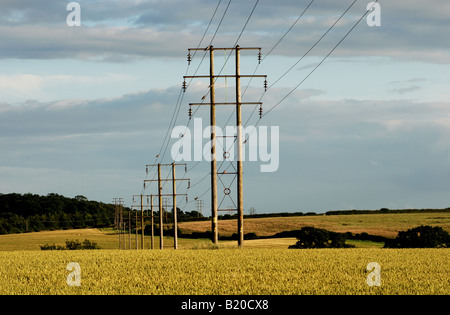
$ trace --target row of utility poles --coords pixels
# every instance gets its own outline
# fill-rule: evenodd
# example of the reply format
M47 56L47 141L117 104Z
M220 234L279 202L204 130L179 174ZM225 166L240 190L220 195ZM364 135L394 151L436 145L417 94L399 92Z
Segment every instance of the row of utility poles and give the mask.
M187 199L187 194L176 194L176 181L189 181L189 179L182 178L177 180L176 175L176 166L185 166L185 171L187 171L186 164L179 164L173 163L171 164L164 164L146 165L147 173L149 168L157 167L157 173L158 179L148 180L144 180L144 187L147 182L158 182L158 198L159 216L160 238L160 249L163 249L164 246L163 241L163 202L162 198L165 196L171 196L172 198L173 213L174 227L174 249L178 249L178 236L177 231L178 227L177 216L177 196L186 196ZM172 178L162 178L161 173L161 167L171 167ZM163 186L163 182L172 182L172 194L162 194ZM153 219L152 221L152 231L153 229Z
M262 111L262 102L243 102L241 91L241 78L251 78L260 77L264 78L264 87L267 88L266 75L242 75L240 69L240 55L242 50L258 50L258 60L261 61L261 48L251 47L244 48L239 46L228 48L218 48L210 46L204 48L188 48L188 63L192 61L191 51L209 51L210 67L209 75L184 76L183 91L187 88L186 79L192 79L205 78L209 79L209 103L190 103L189 115L191 119L192 106L209 106L210 111L211 141L211 214L212 242L218 245L218 211L237 211L238 217L237 223L238 239L238 246L243 247L244 238L243 168L243 149L242 118L241 109L243 105L249 105L260 106L260 115ZM140 197L141 204L132 207L140 207L141 211L141 248L144 249L144 208L150 207L151 213L151 248L154 248L153 206L159 208L160 249L163 249L163 197L172 197L174 228L174 248L178 249L177 220L177 196L183 195L187 198L187 194L176 194L176 181L189 181L189 179L177 179L175 175L176 167L184 165L186 170L186 164L162 164L146 165L147 175L150 169L157 167L157 179L144 180L144 190L147 183L158 182L157 193L149 195L137 195L133 197ZM237 163L236 172L218 171L216 155L216 106L235 106L237 135L235 141L237 145ZM237 177L236 186L236 199L235 208L231 207L221 209L222 202L218 203L218 192L217 185L219 176L232 175ZM234 50L235 58L235 74L231 75L223 74L215 74L214 67L214 51L231 51L230 56ZM217 102L215 90L216 81L221 78L235 78L235 102ZM120 231L123 226L123 219L120 211L116 210L116 226L119 230L119 249L121 245ZM172 182L172 193L166 195L162 191L165 182ZM171 167L171 177L163 178L160 171L164 168ZM231 197L232 187L226 186L223 192L225 197ZM116 209L121 209L123 201L119 198L115 198ZM197 211L202 211L203 202L197 201ZM143 200L144 196L150 199L150 205L144 205ZM154 206L153 197L158 197L158 203ZM225 149L224 156L230 158L228 153ZM136 218L136 236L137 232L137 216ZM131 227L129 222L129 231Z
M163 225L164 211L167 211L169 205L165 204L163 208L163 197L172 197L174 228L174 249L178 249L178 239L177 200L177 196L187 196L187 194L177 194L176 189L177 181L189 181L189 179L181 178L176 179L176 166L184 165L186 170L186 164L163 164L147 165L146 168L148 174L150 168L157 167L157 173L158 179L144 180L144 189L147 183L156 182L158 183L158 194L142 195L133 195L133 201L136 197L140 197L140 205L132 205L132 208L140 207L141 213L140 219L141 241L140 249L144 249L144 242L145 220L144 209L150 209L150 213L151 225L151 249L154 249L154 207L159 207L159 225L160 249L164 249L164 241L163 243L164 232ZM116 208L115 221L116 230L118 230L119 240L119 248L125 247L125 238L126 222L123 221L123 198L114 198ZM172 193L166 194L162 193L164 182L172 182ZM161 175L161 171L162 167L171 167L171 177L163 178ZM131 213L129 210L129 220L128 225L130 238L129 243L129 247L131 250ZM136 249L138 249L138 243L137 239L138 223L137 210L136 213L135 225L136 233ZM159 199L157 205L154 204L153 200L156 196ZM144 204L144 196L147 200L148 203ZM122 235L124 239L122 242Z

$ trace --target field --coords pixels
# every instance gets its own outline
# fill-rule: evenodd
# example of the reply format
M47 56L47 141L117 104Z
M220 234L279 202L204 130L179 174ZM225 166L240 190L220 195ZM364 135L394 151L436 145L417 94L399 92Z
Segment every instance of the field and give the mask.
M380 249L334 249L312 250L264 249L230 249L204 250L154 251L121 251L117 250L37 252L29 251L0 252L0 277L2 281L0 288L0 294L141 294L187 295L250 294L255 295L266 294L286 295L309 294L450 294L450 249L418 249L402 250ZM71 287L66 284L66 279L70 272L65 269L69 262L78 262L81 268L81 287ZM378 262L381 267L381 286L367 286L366 279L369 273L366 269L369 262Z
M102 249L119 249L118 236L113 230L107 229L77 229L75 230L67 230L47 231L5 235L0 235L0 251L12 251L23 250L40 251L40 245L49 244L61 245L64 246L66 240L78 240L82 242L86 239L98 243ZM210 243L210 240L184 239L179 239L179 247L188 249L201 247ZM173 248L173 237L164 237L164 248ZM151 241L150 237L146 234L144 242L146 250L150 248ZM133 233L131 236L131 248L136 249L136 238ZM155 235L154 247L159 249L159 237ZM129 235L127 234L125 238L126 248L129 249ZM140 247L140 235L138 235L138 242Z
M155 237L155 250L118 250L118 236L110 230L84 229L74 230L28 233L0 236L0 294L133 294L196 295L241 294L246 295L349 294L450 294L450 249L382 249L380 244L356 242L357 248L349 249L331 249L295 250L286 248L296 242L294 238L257 239L245 241L243 249L236 249L236 241L222 241L217 249L211 245L211 241L204 239L179 239L179 251L172 250L173 238L164 237L165 251L159 250L159 238ZM338 231L367 232L371 234L394 237L398 231L422 224L439 225L450 231L450 213L414 213L410 214L391 214L289 217L245 219L246 233L254 232L261 236L267 236L308 225ZM82 241L86 239L97 242L103 250L81 251L41 251L39 246L46 243L63 245L66 239ZM81 286L67 286L66 279L70 272L65 269L70 262L77 262L81 268ZM366 268L370 262L377 262L381 268L381 286L370 286L365 282L369 273ZM183 232L208 230L210 222L180 223ZM236 220L220 221L219 227L224 235L234 232ZM135 248L135 235L131 235L131 247ZM149 248L150 238L146 236L145 245ZM127 249L129 239L128 234L126 239Z
M370 234L393 238L397 235L398 231L406 230L421 225L429 225L433 226L438 225L450 232L450 212L423 212L419 213L398 213L376 214L340 215L325 215L289 217L259 218L251 218L245 219L244 228L245 233L255 233L259 236L270 236L283 231L287 231L299 229L304 226L311 226L337 232L348 232L357 233L366 232ZM182 230L186 232L200 232L212 229L209 221L201 221L197 222L184 222L179 225ZM219 234L228 236L236 232L237 220L223 220L218 223Z

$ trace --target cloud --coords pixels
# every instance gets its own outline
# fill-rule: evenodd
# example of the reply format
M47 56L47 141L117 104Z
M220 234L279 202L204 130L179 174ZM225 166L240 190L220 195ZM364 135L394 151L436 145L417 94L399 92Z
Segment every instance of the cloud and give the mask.
M63 86L68 90L73 90L81 86L85 88L94 85L102 85L123 82L133 80L135 78L131 75L115 73L108 73L100 75L70 75L66 74L50 75L22 74L4 75L0 75L0 93L4 101L34 99L54 99L54 93L60 92L60 87ZM62 104L55 104L56 107Z
M183 1L108 1L82 1L82 27L67 27L65 2L16 0L3 0L0 15L0 59L23 59L31 62L17 61L17 71L11 67L0 76L0 132L1 190L34 191L46 193L65 189L69 195L82 194L94 199L110 201L112 194L130 196L142 187L143 166L158 154L177 103L181 82L155 85L160 86L179 85L161 89L151 88L156 71L181 80L181 75L173 74L178 62L185 61L187 48L196 47L206 28L217 3L203 0ZM444 187L448 187L449 143L448 102L416 102L406 99L364 99L364 93L384 89L384 98L402 97L426 87L430 94L445 95L445 83L439 93L424 63L450 64L450 40L441 34L449 25L448 14L450 5L438 0L381 2L382 27L368 27L363 19L332 55L338 63L332 63L329 69L340 69L321 81L312 75L304 89L296 91L260 121L260 125L281 126L280 169L276 174L261 174L247 163L245 179L249 205L260 211L278 211L280 199L261 199L261 191L277 191L285 210L321 210L351 205L355 207L379 209L387 204L437 206L449 199ZM268 65L269 85L277 78L272 72L281 71L305 53L351 3L330 0L316 2L279 45L261 67ZM292 24L308 3L294 0L260 1L240 40L240 45L262 47L263 57ZM232 2L214 41L216 47L234 44L255 1ZM309 55L308 63L326 55L365 11L367 3L358 1L344 18ZM304 75L298 71L293 71L264 95L264 113L279 101ZM206 81L194 81L185 95L176 125L186 123L187 103L201 99L207 89ZM201 45L206 45L213 36L228 1L223 0ZM382 58L388 79L362 69L361 62L374 62L373 67ZM390 76L402 61L419 61L421 66L402 75ZM327 84L335 84L338 90L353 74L359 75L345 91L338 91L338 100L326 100L327 94L335 98ZM244 97L249 100L259 100L262 88L253 82ZM190 175L201 179L210 172L208 163L201 163ZM190 191L191 196L201 196L210 187L207 179ZM150 68L148 81L130 65ZM361 99L342 98L342 94L352 95L357 89ZM216 84L218 96L226 93L225 85ZM101 97L91 92L87 87L102 89ZM83 61L106 62L85 72L93 63ZM108 74L108 63L121 63ZM37 67L38 63L50 67L48 73ZM52 93L59 87L65 91L52 98ZM195 114L208 117L208 111L201 109ZM248 123L259 122L257 112ZM78 94L69 94L68 82ZM279 182L286 183L287 188L280 191ZM145 82L138 87L134 86L137 79ZM171 61L170 68L159 61ZM145 90L127 93L143 86ZM390 82L388 89L379 82ZM79 65L83 65L77 71L69 72ZM14 98L28 101L7 101ZM32 64L36 69L25 69Z
M246 162L246 186L254 182L266 189L278 180L295 183L282 193L302 196L302 209L327 210L349 204L362 208L380 208L388 203L438 206L445 188L435 188L449 180L444 177L450 158L448 139L448 102L432 103L419 103L406 100L348 100L333 101L308 97L318 92L305 90L298 93L308 98L306 102L285 102L280 107L284 110L274 111L262 120L260 126L279 125L281 134L279 172L269 175L261 175L250 162ZM44 103L33 101L13 105L3 104L0 111L0 157L2 163L0 170L3 181L2 191L60 192L68 195L83 194L91 198L109 201L113 193L129 197L142 187L145 164L153 161L162 144L178 93L179 87L137 92L107 99L81 100L67 100ZM274 211L273 205L256 197L248 199L259 211ZM198 182L207 174L209 164L201 163L191 174ZM199 196L207 190L209 184L206 180L189 191L190 197ZM286 201L284 210L296 209L294 201ZM421 201L410 196L420 190ZM180 117L176 125L184 124L185 119ZM436 177L436 185L430 182Z
M163 90L157 89L125 94L118 97L104 98L91 100L71 99L50 102L28 101L20 104L4 105L0 117L0 135L5 136L24 136L72 134L85 133L134 130L140 126L149 126L150 121L155 126L164 126L167 122L155 117L163 112L171 112L166 108L162 109L159 104L164 103L168 107L175 106L178 88L169 88Z
M398 88L389 90L391 92L399 94L404 94L410 92L416 91L421 89L421 87L416 85L411 85L407 87Z
M82 2L82 27L75 28L65 25L66 11L65 4L47 0L38 2L20 1L8 1L2 4L0 35L0 58L41 59L53 59L64 58L117 61L145 58L185 58L184 53L187 47L196 46L203 34L215 8L215 4L207 3L201 0L187 2L177 1L111 1L107 6L102 2ZM449 23L446 12L450 12L449 5L436 0L429 1L425 7L420 1L404 1L382 3L382 26L369 28L363 20L333 55L341 57L382 56L398 60L417 60L435 63L450 63L450 39L440 36L442 29L447 29ZM260 2L240 39L248 46L260 46L267 52L281 37L307 5L291 1L280 3ZM349 3L338 3L334 0L314 3L304 16L272 54L287 56L299 56L309 48L327 29L347 7ZM240 2L231 5L215 39L216 46L233 44L242 30L254 3ZM366 3L357 3L344 18L310 54L321 57L328 52L366 10ZM203 44L207 44L214 34L225 8L224 3L218 11Z
M411 92L419 90L423 87L420 86L415 84L410 84L413 83L417 83L424 82L428 81L424 78L412 78L412 79L400 81L391 81L390 84L398 87L389 90L389 92L402 95Z

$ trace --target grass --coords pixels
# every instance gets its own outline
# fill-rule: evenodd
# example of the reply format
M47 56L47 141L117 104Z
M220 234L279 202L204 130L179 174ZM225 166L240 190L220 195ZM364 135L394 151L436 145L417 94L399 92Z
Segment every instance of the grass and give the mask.
M189 295L250 294L254 295L345 294L450 294L450 249L326 249L304 250L272 249L224 249L219 250L137 251L111 250L77 251L26 251L0 252L0 277L2 281L0 288L0 294L125 294L142 295L146 294ZM367 285L366 281L369 271L365 270L369 262L378 262L381 267L381 287L372 287ZM69 273L66 269L69 262L78 262L81 267L81 287L69 287L66 282Z
M40 251L40 246L48 243L50 245L54 244L64 246L66 240L78 240L82 242L86 239L97 243L103 249L118 249L118 235L109 230L97 229L80 229L76 230L48 231L18 234L0 235L0 251ZM244 241L245 248L263 248L286 249L291 245L296 244L296 238L275 238L248 240ZM209 239L196 239L178 238L178 247L181 249L209 249L214 247ZM347 243L354 245L359 248L380 248L385 244L366 241L347 240ZM219 241L219 248L235 248L237 245L237 241ZM173 249L173 237L164 237L164 249ZM151 240L149 236L144 237L145 249L150 249ZM160 248L159 236L155 236L154 245L155 250ZM131 249L136 250L135 235L132 235ZM127 234L126 239L126 249L129 249L129 239ZM140 234L138 240L138 246L140 246Z
M370 234L394 238L399 231L422 225L440 226L450 232L450 212L438 212L430 213L424 212L422 213L399 213L377 214L318 216L279 217L267 218L246 218L244 222L244 233L255 233L259 236L270 236L283 231L297 230L304 226L312 226L338 232L348 232L357 233L366 232ZM65 245L65 240L81 240L87 239L97 243L104 249L118 249L118 236L112 229L82 229L80 230L68 230L37 232L6 235L0 235L0 251L21 250L40 250L40 245L46 244ZM250 248L286 248L296 242L294 238L278 238L276 239L261 239L244 241L244 246ZM183 222L178 225L183 233L204 232L210 229L210 221L198 221L196 222ZM211 247L211 242L206 239L191 239L179 238L179 249L189 249L194 248L198 249ZM236 232L237 220L220 220L219 225L219 234L224 235L230 235ZM347 242L356 246L365 248L372 247L376 248L383 247L382 243L367 242L348 240ZM173 248L173 238L164 236L164 248ZM222 241L220 247L236 247L236 241ZM136 248L135 234L131 234L131 248ZM150 237L145 236L145 248L150 248ZM155 236L155 248L159 248L159 237ZM125 238L127 249L129 246L129 238L128 233ZM140 234L137 239L140 245Z
M245 240L243 249L236 249L237 241L222 241L214 247L209 239L179 239L179 251L173 250L173 238L164 237L164 250L118 250L118 236L113 230L83 229L29 233L10 235L0 235L0 294L141 294L187 295L250 294L254 295L345 294L450 294L450 249L381 249L382 243L347 240L358 248L351 249L310 249L296 250L286 248L295 243L296 238L276 238ZM341 232L350 231L354 233L366 232L371 234L394 237L398 231L423 224L441 226L449 231L450 213L411 213L407 214L391 214L289 217L250 219L245 219L245 233L253 232L261 236L267 236L284 231L299 229L303 226L313 226ZM48 244L65 245L65 240L88 239L97 243L104 249L98 250L58 251L40 251L39 245ZM369 273L366 269L369 262L378 262L381 267L381 287L369 287L365 281ZM78 262L81 267L81 287L69 287L66 282L69 272L66 268L69 262ZM190 222L180 224L182 232L209 230L209 222ZM235 233L235 220L220 221L219 230L223 235ZM136 248L135 235L131 235L131 247ZM155 236L155 248L159 249L159 237ZM146 235L145 244L149 249L150 238ZM126 239L127 248L129 238L127 234Z
M60 230L54 231L47 231L16 234L0 235L0 251L40 251L40 246L46 244L65 245L66 240L78 240L82 242L86 239L97 243L103 249L119 249L119 237L112 229L93 229ZM205 239L184 239L180 238L178 243L180 249L189 249L195 247L200 247L211 242ZM173 237L164 237L164 248L173 248ZM145 236L144 240L145 248L150 249L151 240L150 236ZM134 233L131 236L131 249L136 249L136 237ZM154 243L154 248L159 248L159 236L155 236ZM126 248L129 249L129 236L128 233L125 237ZM138 246L140 246L141 235L138 235ZM123 234L122 241L123 243Z
M398 213L376 214L340 215L326 215L287 217L261 218L246 218L244 222L244 229L245 233L255 233L259 236L270 236L283 231L298 230L305 226L311 226L337 232L347 232L357 233L366 232L370 234L394 238L398 232L421 225L442 226L446 231L450 232L450 212L438 212L430 213L425 212L421 213ZM210 221L198 221L196 222L184 222L179 224L180 229L185 233L198 232L202 232L210 230ZM220 234L226 236L236 233L237 220L219 220L218 229Z

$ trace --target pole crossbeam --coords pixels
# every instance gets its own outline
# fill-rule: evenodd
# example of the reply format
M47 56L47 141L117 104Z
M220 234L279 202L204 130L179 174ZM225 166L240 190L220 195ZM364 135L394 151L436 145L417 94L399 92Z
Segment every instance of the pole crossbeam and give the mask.
M217 103L213 104L209 103L189 103L189 105L196 106L209 105L207 106L214 105L236 105L236 103L229 102L223 103ZM262 102L242 102L241 105L262 105Z
M254 78L256 77L267 78L267 75L227 75L215 75L211 76L203 75L197 75L195 76L183 76L184 79L195 78L234 78L238 77L245 78Z
M244 50L257 50L261 51L262 48L260 47L242 47L236 46L231 48L229 47L221 47L223 48L217 47L209 46L205 48L188 48L188 51L195 51L220 50L237 50L235 49Z

